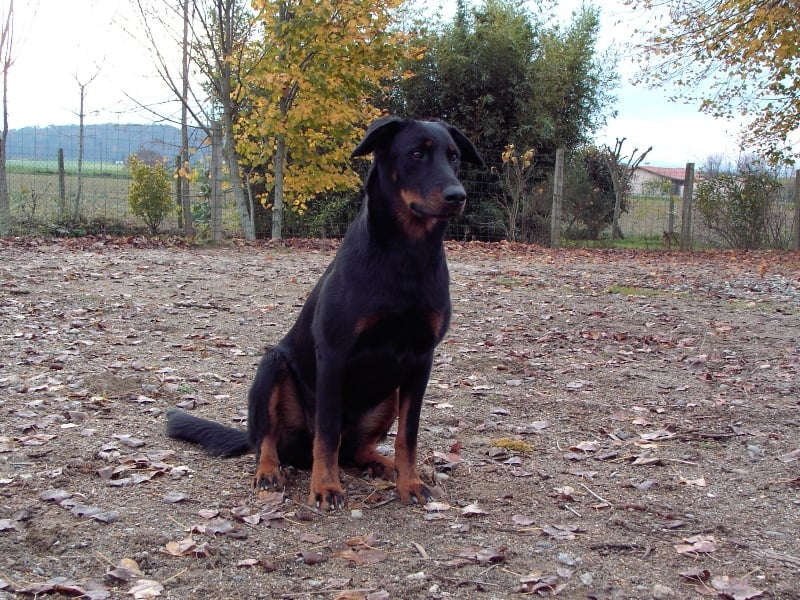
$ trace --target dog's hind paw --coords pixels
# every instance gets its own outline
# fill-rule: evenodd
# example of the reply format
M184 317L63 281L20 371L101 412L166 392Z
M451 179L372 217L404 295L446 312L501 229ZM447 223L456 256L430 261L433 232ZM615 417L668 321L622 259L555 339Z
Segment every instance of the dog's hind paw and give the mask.
M362 476L367 479L374 478L379 478L388 481L394 481L395 477L395 469L394 462L386 458L380 457L380 460L376 460L358 465L361 467Z

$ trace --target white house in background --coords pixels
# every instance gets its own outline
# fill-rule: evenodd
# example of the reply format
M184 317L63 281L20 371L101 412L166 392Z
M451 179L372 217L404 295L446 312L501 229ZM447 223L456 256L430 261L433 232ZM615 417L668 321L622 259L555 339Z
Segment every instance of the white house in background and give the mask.
M668 167L657 167L649 165L642 165L635 170L631 181L631 187L630 192L635 195L644 195L653 194L653 186L658 187L658 183L667 182L671 185L671 194L677 196L682 196L685 182L685 168L681 167L676 168Z

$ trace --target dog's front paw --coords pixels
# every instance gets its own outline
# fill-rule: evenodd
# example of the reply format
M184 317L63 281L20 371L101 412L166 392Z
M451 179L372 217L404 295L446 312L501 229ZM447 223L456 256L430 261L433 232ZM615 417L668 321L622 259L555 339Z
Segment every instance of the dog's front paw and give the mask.
M285 478L280 467L277 468L263 471L259 468L256 473L254 480L254 489L257 491L280 491L284 489L285 485Z
M342 509L345 507L345 497L344 492L339 485L331 484L320 486L318 489L312 488L309 498L309 504L318 508L324 511Z
M402 503L407 504L424 504L433 500L434 496L427 486L418 477L405 480L398 480L396 488Z

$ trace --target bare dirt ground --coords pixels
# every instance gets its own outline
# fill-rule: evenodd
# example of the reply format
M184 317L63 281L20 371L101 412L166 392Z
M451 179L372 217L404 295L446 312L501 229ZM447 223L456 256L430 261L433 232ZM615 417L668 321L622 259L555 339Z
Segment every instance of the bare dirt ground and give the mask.
M174 405L226 423L243 424L246 391L263 347L281 338L334 251L326 246L195 248L136 240L81 240L72 242L16 241L0 247L0 598L44 594L98 598L437 598L498 599L536 595L569 598L800 598L800 255L787 253L648 253L564 250L487 245L449 245L454 313L452 327L437 356L423 414L419 447L425 477L436 483L440 498L428 506L404 506L392 498L392 485L344 471L348 509L327 515L305 505L310 473L295 471L284 495L252 494L253 457L219 460L165 436L165 411Z

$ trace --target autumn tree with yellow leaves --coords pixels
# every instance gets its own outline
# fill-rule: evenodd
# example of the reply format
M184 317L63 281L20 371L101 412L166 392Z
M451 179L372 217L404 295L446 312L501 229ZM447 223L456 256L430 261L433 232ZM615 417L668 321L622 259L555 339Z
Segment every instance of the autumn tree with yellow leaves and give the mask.
M248 46L251 68L243 81L246 99L237 121L237 150L251 171L260 173L270 194L261 201L272 207L272 239L281 239L284 208L303 214L311 199L318 195L358 187L359 179L350 167L350 152L363 133L364 127L380 113L373 104L382 83L398 75L400 60L410 52L419 52L408 44L406 35L395 26L402 0L294 0L282 1L254 0L253 6L262 35Z
M699 101L701 110L712 115L726 117L741 114L751 117L751 122L742 135L742 143L776 162L792 160L791 138L800 128L800 11L797 0L625 0L626 5L647 10L650 18L646 39L642 44L644 72L640 79L655 87L669 82L678 87L677 96L690 101Z

